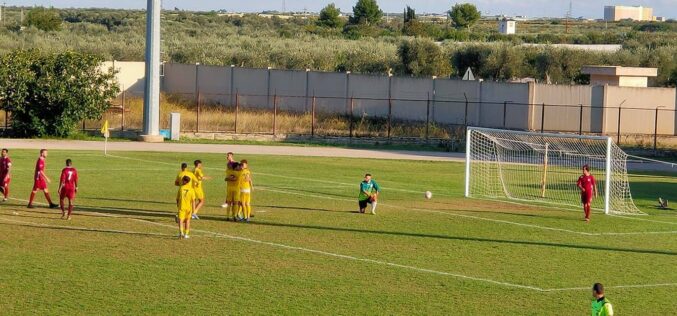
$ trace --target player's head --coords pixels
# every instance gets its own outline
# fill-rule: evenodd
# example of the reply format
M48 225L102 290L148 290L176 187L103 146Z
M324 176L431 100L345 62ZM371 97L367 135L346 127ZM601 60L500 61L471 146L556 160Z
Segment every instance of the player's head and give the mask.
M367 182L371 181L372 177L372 175L368 173L366 174L365 175L364 180Z
M240 163L236 162L234 162L230 165L232 165L233 170L241 170L241 166Z
M605 296L604 295L604 288L602 284L600 283L595 283L592 288L592 292L593 296L597 298Z
M245 158L245 160L240 161L240 164L242 169L246 169L248 166L248 162Z
M591 171L590 170L589 164L588 166L587 164L583 166L582 169L585 174L587 174Z
M187 169L188 165L188 164L184 162L184 163L181 164L181 170L183 170Z
M47 157L48 152L47 149L41 149L40 152L40 156L43 157Z
M3 148L1 152L2 157L6 157L8 153L8 149L7 148Z
M228 152L227 155L227 160L230 162L234 161L234 157L233 159L234 155L233 152Z
M70 166L68 167L72 166L72 160L70 159L66 159L66 166Z
M189 183L190 183L191 180L189 176L184 176L182 179L182 184L185 185Z
M200 160L195 160L194 162L194 166L196 167L200 167L202 163L202 161Z

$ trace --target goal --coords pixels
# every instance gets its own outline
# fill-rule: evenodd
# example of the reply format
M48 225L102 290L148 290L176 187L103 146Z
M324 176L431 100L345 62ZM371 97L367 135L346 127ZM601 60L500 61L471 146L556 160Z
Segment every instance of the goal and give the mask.
M607 214L644 214L635 206L631 195L627 172L627 161L628 155L615 144L610 137L544 133L468 127L466 137L466 161L465 196L498 199L506 199L577 207L581 206L580 191L576 184L578 178L581 174L582 166L588 165L595 178L598 197L594 199L591 207Z

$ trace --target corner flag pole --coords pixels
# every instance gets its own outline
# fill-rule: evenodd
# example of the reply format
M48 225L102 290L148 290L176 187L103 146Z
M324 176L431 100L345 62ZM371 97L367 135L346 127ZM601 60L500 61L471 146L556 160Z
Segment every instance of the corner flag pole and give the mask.
M107 156L107 141L110 136L108 121L106 120L105 120L101 129L101 133L102 133L105 139L104 142L104 155Z

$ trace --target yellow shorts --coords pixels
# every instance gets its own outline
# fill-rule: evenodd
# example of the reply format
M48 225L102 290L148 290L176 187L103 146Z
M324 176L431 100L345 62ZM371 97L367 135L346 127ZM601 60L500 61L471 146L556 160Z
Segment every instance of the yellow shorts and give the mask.
M240 195L239 188L228 188L227 191L227 196L226 201L240 202Z
M195 196L197 200L204 200L205 196L204 192L202 188L196 188L194 189L195 193Z
M183 221L187 219L190 219L192 215L192 210L179 210L178 215L180 221Z
M240 192L240 199L239 201L244 204L248 204L247 205L251 203L251 193Z

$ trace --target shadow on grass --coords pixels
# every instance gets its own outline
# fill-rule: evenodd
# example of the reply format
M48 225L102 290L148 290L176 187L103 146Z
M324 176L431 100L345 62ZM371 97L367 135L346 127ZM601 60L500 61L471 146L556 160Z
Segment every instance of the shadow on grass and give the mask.
M326 212L347 213L344 211L327 209L315 208L299 207L293 206L289 206L267 205L254 205L256 206L254 207L279 209L292 210L311 211Z
M435 234L410 233L406 232L384 231L349 228L308 225L301 225L280 223L268 222L251 222L255 225L296 228L332 231L349 232L386 235L410 237L431 238L449 240L484 242L505 244L524 245L565 248L576 249L595 250L599 250L617 252L624 252L646 254L677 255L677 252L648 249L634 249L599 246L570 244L516 240L508 240L484 238L473 237L451 236Z
M83 197L82 200L96 200L103 201L124 202L130 202L147 203L152 204L171 205L175 205L175 203L169 202L158 201L146 200L124 199L109 198L95 197Z
M15 227L26 227L43 229L65 231L91 232L96 233L122 234L126 235L141 236L152 237L164 239L175 239L176 237L167 234L151 233L130 231L112 230L92 228L71 227L61 226L55 226L35 225L19 223L14 223L0 222L0 225L3 225Z

